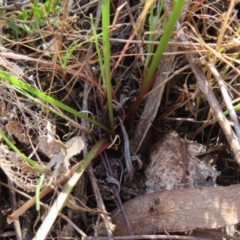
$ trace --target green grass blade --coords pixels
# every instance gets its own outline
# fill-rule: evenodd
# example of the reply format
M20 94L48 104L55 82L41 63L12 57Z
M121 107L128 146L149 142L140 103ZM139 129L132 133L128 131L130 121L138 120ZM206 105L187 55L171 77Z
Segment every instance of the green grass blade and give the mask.
M94 42L95 40L95 45L98 56L99 63L101 72L102 73L102 77L103 85L106 86L106 82L104 76L104 66L102 57L101 52L99 46L97 34L95 26L93 21L93 17L91 13L90 15L91 27L93 32Z
M156 34L151 32L153 32L156 31L158 23L158 21L162 12L163 8L163 3L164 1L162 0L160 4L161 5L157 7L157 12L155 17L154 14L154 6L152 5L150 9L149 24L149 30L150 32L149 37L149 41L153 41L155 40L155 36ZM145 65L147 68L149 65L149 64L151 57L151 53L153 53L153 47L155 47L151 44L148 44L148 54L146 58Z
M2 78L19 87L32 94L64 110L76 116L97 126L110 133L110 130L106 127L100 123L90 118L85 115L80 113L72 108L47 95L40 91L26 84L19 80L15 77L0 70L0 78Z
M110 146L111 142L107 139L102 139L96 143L81 163L81 164L77 170L70 179L64 187L62 191L59 195L57 199L54 203L44 221L38 230L33 240L44 239L48 236L47 235L56 219L59 213L64 206L72 190L90 163L94 158L108 147Z
M112 98L112 87L110 73L110 28L109 30L110 24L110 0L103 0L102 3L102 23L103 39L103 43L104 63L104 73L102 73L102 75L106 82L107 99L109 116L110 123L111 127L111 132L113 136L114 134L114 119L113 115Z
M164 29L166 29L165 30L158 46L153 58L151 62L145 78L140 88L139 94L136 101L130 111L128 116L127 117L127 122L129 123L132 119L136 112L143 99L144 96L149 88L149 86L163 54L166 48L177 21L180 16L183 7L186 1L182 0L177 0L179 1L176 1L171 15Z
M19 151L17 147L11 142L1 129L0 127L0 134L9 147L15 152L18 153L21 158L27 162L33 167L37 169L43 169L45 168L40 165L35 161L29 158Z
M40 177L39 183L38 184L36 188L35 194L36 200L36 210L39 211L40 209L40 192L43 185L46 174L44 172Z
M233 109L233 110L238 111L240 111L240 104L238 104L234 106ZM227 109L224 113L224 115L228 115L229 113L229 112Z

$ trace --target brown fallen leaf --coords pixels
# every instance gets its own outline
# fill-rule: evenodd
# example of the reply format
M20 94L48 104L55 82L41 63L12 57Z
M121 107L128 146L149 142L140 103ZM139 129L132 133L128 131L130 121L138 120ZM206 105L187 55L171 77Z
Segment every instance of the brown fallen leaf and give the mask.
M132 230L135 235L148 234L152 234L165 231L170 232L174 232L189 231L198 228L217 228L238 223L240 220L240 184L226 187L208 187L200 189L192 189L176 190L156 192L138 197L124 203L125 212L129 220ZM116 226L114 233L115 236L128 235L124 220L119 210L117 208L111 213L112 221Z
M176 132L172 132L162 136L152 150L150 156L150 161L149 165L145 167L146 186L146 190L148 193L157 191L178 189L186 187L193 188L200 186L211 186L206 184L213 184L216 178L221 174L205 160L199 160L196 156L197 154L206 152L206 147L196 142L185 140L179 137L179 136ZM206 181L210 178L213 181Z

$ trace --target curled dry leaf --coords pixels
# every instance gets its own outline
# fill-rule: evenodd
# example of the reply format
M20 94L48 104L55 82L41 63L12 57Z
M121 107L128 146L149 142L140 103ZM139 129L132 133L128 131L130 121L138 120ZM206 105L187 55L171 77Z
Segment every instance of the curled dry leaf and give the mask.
M69 168L70 163L69 162L70 158L80 153L84 147L85 146L83 141L81 137L80 136L76 136L69 140L65 143L63 143L59 140L53 139L47 144L46 145L46 140L44 144L44 137L41 138L40 145L41 150L44 152L46 151L46 155L51 156L51 159L47 166L50 170L53 166L54 167L54 171L52 173L52 177L50 181L50 183L55 179L57 178L59 174L61 174L66 173ZM49 146L51 147L47 148L48 144ZM47 147L45 148L42 147Z
M44 153L51 159L49 163L47 165L48 168L53 168L51 167L55 166L55 176L57 173L58 169L62 166L66 169L70 168L69 167L69 159L75 155L76 155L81 152L85 145L81 137L77 136L74 137L70 139L65 143L62 142L55 137L56 133L55 132L55 126L53 126L48 120L47 125L47 134L40 137L39 138L39 147L43 153Z
M176 232L189 231L198 228L218 228L238 223L240 220L240 185L234 185L226 187L207 187L200 189L190 189L155 192L138 197L127 202L123 205L126 214L131 226L132 230L135 235L148 234L152 234L160 232ZM111 214L113 223L117 226L113 235L129 235L122 215L118 210L114 210Z
M69 167L69 159L75 155L79 154L83 149L85 145L81 137L80 136L76 136L70 139L65 143L66 149L66 154L64 158L64 163L67 168Z
M81 137L77 136L70 139L65 143L64 143L59 140L54 139L50 142L47 141L47 136L43 136L39 138L39 146L42 152L44 153L51 159L47 166L50 168L54 166L56 167L57 164L63 164L66 169L68 169L69 165L69 159L75 155L76 155L81 152L84 146L84 143Z
M200 161L196 156L197 154L202 153L206 151L206 147L196 142L188 141L180 138L176 132L172 132L163 136L153 149L150 156L150 163L147 167L145 171L146 179L147 192L151 192L158 191L165 189L169 190L178 188L181 186L190 187L205 186L209 183L205 180L210 177L214 182L216 178L220 173L206 161Z
M39 137L39 147L42 152L48 157L51 159L52 158L56 155L61 151L61 147L55 142L54 141L50 142L46 141L48 140L47 136L43 136Z

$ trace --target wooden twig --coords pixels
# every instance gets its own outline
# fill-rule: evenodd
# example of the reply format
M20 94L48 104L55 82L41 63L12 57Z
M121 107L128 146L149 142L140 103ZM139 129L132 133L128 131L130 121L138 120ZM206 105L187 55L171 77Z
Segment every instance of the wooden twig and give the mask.
M25 7L32 6L32 4L30 0L26 0L28 1L14 1L14 3L9 5L3 6L0 7L0 10L15 10Z
M20 225L19 218L16 218L14 221L14 225L16 237L17 240L21 240L22 238L21 226ZM16 194L15 191L14 191L10 188L9 188L11 203L12 210L16 210L17 208ZM8 180L8 184L11 186L13 186L13 182L9 179Z
M168 235L136 235L132 236L117 236L113 238L116 240L132 240L149 239L173 239L190 240L204 240L205 238L194 237L190 236L186 236ZM108 240L108 238L106 237L86 237L88 236L84 237L83 236L82 240Z
M220 125L226 138L233 153L238 164L240 165L240 144L239 140L232 129L230 123L226 118L222 110L219 105L218 101L215 95L214 94L212 89L208 82L206 77L202 69L202 68L197 65L199 59L197 55L191 54L186 54L186 56L188 60L192 70L198 83L200 91L202 92L207 100L213 112L216 119ZM183 29L178 25L178 37L182 43L187 42L188 40L185 36Z
M240 184L226 187L205 187L200 189L168 190L148 194L129 200L123 205L131 225L133 231L135 235L146 234L151 234L165 232L183 232L193 230L197 228L204 229L213 229L223 227L234 224L237 224L240 220ZM118 208L112 212L112 220L116 227L114 234L117 236L126 236L128 233L122 215L118 213Z
M224 101L232 121L233 121L234 126L236 134L239 140L240 138L240 128L237 115L232 104L232 102L227 90L226 85L224 82L224 81L215 67L211 64L204 61L205 65L210 69L212 73L219 85L220 89L221 90Z
M0 181L0 185L1 185L7 188L11 189L11 191L15 191L14 192L19 194L28 199L32 199L33 198L29 195L11 186ZM86 234L81 230L67 217L64 214L60 213L58 214L67 222L82 236L86 236ZM40 201L40 205L44 207L49 210L50 210L50 207L48 205L41 202ZM0 236L1 238L1 233Z

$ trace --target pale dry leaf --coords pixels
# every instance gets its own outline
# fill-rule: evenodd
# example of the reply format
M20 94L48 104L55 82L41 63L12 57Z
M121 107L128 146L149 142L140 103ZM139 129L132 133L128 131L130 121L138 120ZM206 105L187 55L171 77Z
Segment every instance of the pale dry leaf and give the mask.
M51 169L53 166L54 168L55 173L53 175L56 177L58 174L57 173L62 165L63 165L64 157L64 155L62 151L61 150L58 154L52 157L47 165L47 168ZM66 169L65 166L64 168Z
M75 155L81 152L84 146L83 140L79 137L74 137L65 143L63 143L55 138L55 130L48 123L47 136L39 136L39 149L47 155L50 159L50 161L47 165L48 170L45 168L45 181L43 187L53 184L63 178L67 174L69 165L69 159ZM43 172L40 170L33 168L16 153L12 151L10 151L8 147L1 143L0 148L0 166L9 178L19 187L23 189L28 192L35 191L39 181L40 176ZM19 123L14 121L10 121L7 130L12 133L20 139L21 134L23 134L23 126ZM55 167L53 171L51 171L51 167Z
M23 143L28 144L30 143L27 135L25 132L24 126L20 122L12 120L9 120L7 126L6 124L6 129L8 133L15 136L19 141Z
M46 128L47 132L46 135L43 135L39 136L39 148L44 154L50 158L52 158L59 154L61 151L61 144L58 144L59 140L58 141L55 137L55 126L54 126L48 121L47 120Z
M180 138L176 132L172 132L163 136L160 140L155 146L151 153L150 158L150 164L146 168L145 172L146 180L147 192L151 192L158 191L165 189L170 190L178 188L182 186L187 187L196 187L205 183L207 178L211 177L214 181L219 174L210 164L203 161L200 161L195 155L202 153L207 150L204 146L198 143L190 141L186 141Z
M47 136L40 136L39 139L39 148L44 154L50 158L52 158L57 155L61 151L61 147L58 145L53 141L49 143L47 140L48 139Z
M46 42L42 44L37 48L40 49L42 48L43 49L43 53L45 56L49 56L49 57L53 55L56 51L56 46L54 44L54 39L52 39L48 42Z
M61 146L60 148L60 152L53 156L47 166L50 168L56 165L55 168L60 167L60 165L63 165L67 170L69 166L69 159L75 155L79 154L82 150L84 147L84 143L81 137L80 136L76 136L66 142L65 144L61 142L61 144L58 143L61 141L57 140L58 141L53 140L52 143L56 145Z
M68 168L69 166L69 159L75 155L79 154L83 149L85 145L81 137L80 136L76 136L72 138L65 143L66 149L66 154L64 160L65 167Z
M148 234L153 234L163 232L177 232L190 231L199 228L205 229L218 228L238 223L240 220L240 184L226 187L205 187L201 189L191 189L164 191L147 194L133 199L126 202L123 206L133 232L135 235ZM111 213L112 219L112 223L116 225L114 235L128 235L128 233L123 216L120 211L117 209Z
M54 125L52 125L48 120L47 123L46 128L47 132L46 135L41 135L39 138L39 147L41 151L51 159L56 157L58 154L62 155L64 154L60 154L62 149L65 151L66 149L66 145L65 147L64 143L57 139L55 139L59 137L56 134L56 129ZM50 163L51 167L52 166L55 164ZM67 152L63 153L66 154L66 153Z
M81 137L80 136L76 136L69 140L64 144L64 143L59 144L60 140L56 141L53 140L52 143L58 144L58 146L62 145L61 146L60 152L51 158L50 162L46 165L50 170L53 166L54 168L54 169L52 173L52 177L49 182L49 184L58 177L59 174L64 175L62 174L66 174L69 168L70 163L69 162L70 158L71 158L75 155L79 154L85 146L83 141Z
M56 127L53 125L48 121L47 122L47 127L46 125L47 131L47 142L50 143L55 140L56 140L55 137L56 131Z
M47 124L46 128L47 130L47 134L39 137L39 147L43 153L47 155L50 159L49 163L47 164L47 168L52 169L50 168L54 168L51 179L49 180L49 184L59 176L59 174L63 175L67 173L70 164L69 161L73 156L79 154L85 146L83 141L81 137L77 136L74 137L70 139L65 143L64 143L57 139L58 137L56 134L55 126L53 125L48 121Z

